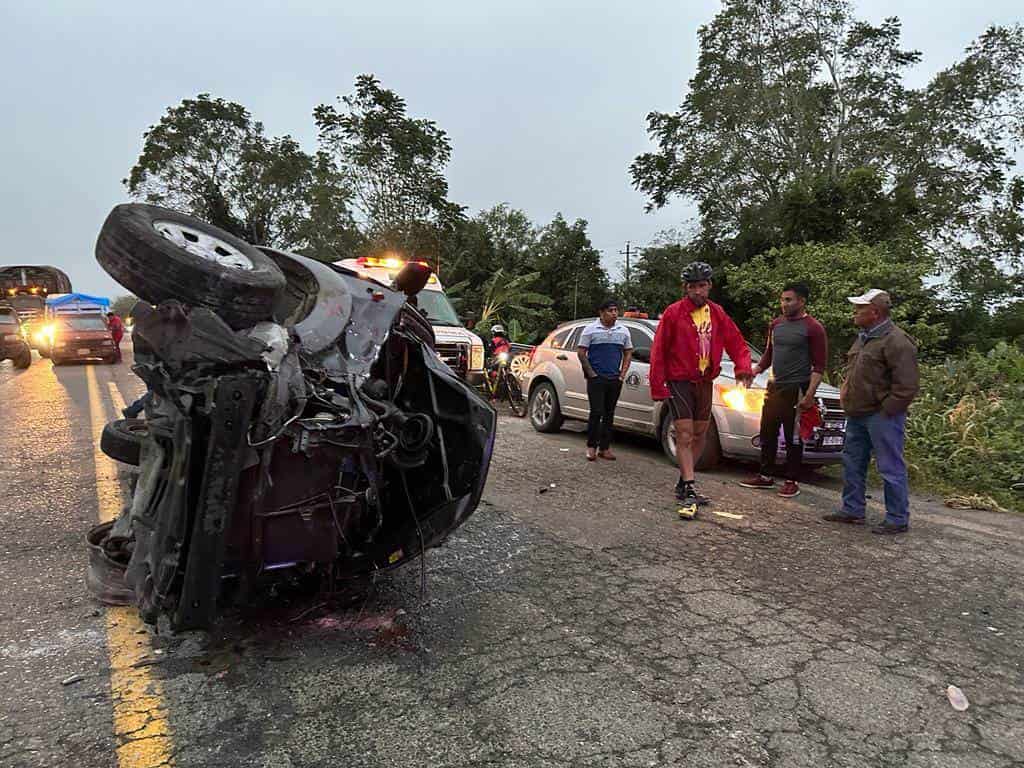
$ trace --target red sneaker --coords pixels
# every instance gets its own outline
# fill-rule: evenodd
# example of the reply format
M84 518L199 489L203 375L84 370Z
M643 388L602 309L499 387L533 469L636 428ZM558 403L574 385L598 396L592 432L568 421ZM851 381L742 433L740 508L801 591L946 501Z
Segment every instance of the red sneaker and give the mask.
M767 477L759 474L755 474L740 482L739 484L743 487L755 489L770 489L775 486L775 482L773 478Z
M786 498L790 498L800 495L800 490L797 481L787 480L778 493L779 496Z

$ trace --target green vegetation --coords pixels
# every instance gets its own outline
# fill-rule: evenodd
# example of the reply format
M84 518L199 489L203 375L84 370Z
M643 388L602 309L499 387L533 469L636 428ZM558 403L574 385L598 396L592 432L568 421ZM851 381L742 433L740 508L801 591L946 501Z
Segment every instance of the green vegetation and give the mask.
M986 354L975 351L923 369L922 393L912 408L908 424L907 457L912 479L920 487L960 496L978 494L988 496L1004 507L1024 512L1024 495L1010 491L1011 483L1024 481L1024 368L1024 350L1001 342Z

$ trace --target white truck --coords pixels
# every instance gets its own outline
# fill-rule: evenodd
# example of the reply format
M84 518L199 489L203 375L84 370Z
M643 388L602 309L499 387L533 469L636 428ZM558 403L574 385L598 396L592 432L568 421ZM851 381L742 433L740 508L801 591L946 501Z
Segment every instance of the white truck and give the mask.
M485 374L485 351L481 338L464 327L444 291L440 280L432 273L426 286L417 296L418 307L433 327L436 340L436 350L440 358L469 384L476 385L483 381ZM339 261L339 265L357 272L363 277L367 277L389 286L405 265L406 261L395 257L361 257Z

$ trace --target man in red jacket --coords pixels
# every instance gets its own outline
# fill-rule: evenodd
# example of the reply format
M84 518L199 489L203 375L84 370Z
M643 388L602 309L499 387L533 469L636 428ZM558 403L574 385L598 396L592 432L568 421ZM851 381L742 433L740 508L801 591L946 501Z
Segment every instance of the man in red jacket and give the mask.
M723 351L728 353L734 365L736 381L747 387L753 382L750 351L740 331L721 306L709 300L713 271L709 263L693 262L683 270L684 298L670 305L661 316L651 352L649 375L652 399L667 401L674 422L680 477L675 489L676 498L683 503L707 504L709 499L696 492L694 466L703 449L711 415L714 379L719 375Z

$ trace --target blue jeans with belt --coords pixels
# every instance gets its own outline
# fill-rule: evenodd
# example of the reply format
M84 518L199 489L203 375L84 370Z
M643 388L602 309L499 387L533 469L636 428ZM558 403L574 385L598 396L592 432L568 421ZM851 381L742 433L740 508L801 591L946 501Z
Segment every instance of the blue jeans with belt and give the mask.
M886 509L886 520L890 523L901 526L909 524L909 488L906 464L903 456L906 424L906 411L893 417L880 412L868 416L848 417L843 457L844 483L842 498L843 514L854 517L863 518L865 514L866 494L866 478L872 451L875 456L878 470L884 480L884 497Z

